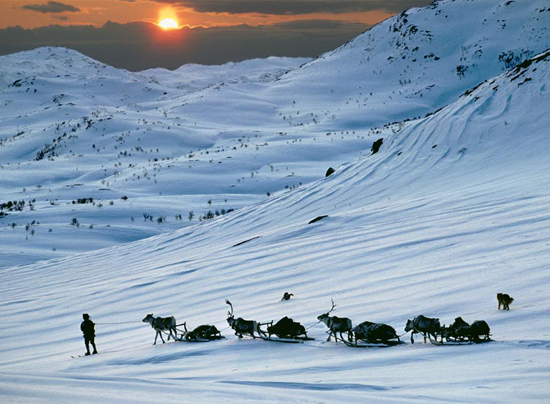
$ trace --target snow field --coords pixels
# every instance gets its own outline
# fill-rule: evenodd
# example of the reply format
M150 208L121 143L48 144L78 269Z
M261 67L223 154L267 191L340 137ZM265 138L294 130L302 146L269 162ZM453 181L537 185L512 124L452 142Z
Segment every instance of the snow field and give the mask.
M36 199L33 208L0 217L0 308L0 396L9 402L34 403L228 402L513 403L547 402L550 342L549 295L550 195L548 117L550 68L548 52L509 70L497 55L533 56L549 47L546 2L443 1L389 20L347 45L300 68L301 60L272 59L212 68L190 66L171 72L157 70L133 74L106 67L68 50L43 49L2 58L0 80L8 85L34 69L38 78L1 90L0 185L2 200ZM351 318L355 325L365 320L388 323L401 335L407 319L423 314L449 324L460 315L468 322L487 320L495 342L480 345L436 346L417 340L389 348L355 349L326 340L326 327L315 319L330 308L331 297L337 305L334 315ZM314 341L291 345L235 337L227 327L225 298L232 301L236 316L264 322L289 316L305 325ZM176 317L178 323L216 325L227 338L209 343L171 342L152 346L154 331L140 320L147 314ZM98 356L72 359L84 350L79 324L85 311L96 321ZM34 162L36 149L62 135L54 156ZM497 311L496 292L510 293L515 299L510 311ZM186 219L189 210L198 216L223 207L236 210L208 220ZM356 106L360 91L372 96L367 109ZM92 77L93 96L83 88L80 77ZM72 204L72 199L94 197L95 204ZM372 155L370 145L383 137L381 151ZM289 302L278 302L286 290L296 295ZM414 45L425 55L412 64ZM472 29L458 31L467 16ZM324 179L328 165L337 171ZM72 94L53 102L52 95ZM468 67L458 76L457 63ZM80 227L68 224L77 217Z

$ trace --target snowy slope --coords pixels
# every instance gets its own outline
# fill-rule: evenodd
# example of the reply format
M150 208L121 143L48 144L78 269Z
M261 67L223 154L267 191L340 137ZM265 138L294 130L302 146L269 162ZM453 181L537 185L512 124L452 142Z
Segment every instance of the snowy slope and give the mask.
M549 9L546 1L440 1L427 8L410 10L377 26L346 45L311 62L306 59L270 58L220 66L183 66L174 72L158 69L135 73L111 68L67 49L47 48L0 57L0 202L25 201L24 211L10 211L0 222L0 267L29 263L140 239L199 223L201 218L223 214L323 178L327 169L370 154L372 143L379 138L384 125L393 122L392 132L402 129L400 121L422 117L454 101L465 91L550 47ZM94 201L82 204L72 203L79 200Z
M276 83L266 89L266 98L277 101L276 116L268 116L296 131L304 126L309 131L348 131L374 127L426 115L453 101L466 90L513 67L522 61L550 47L550 8L547 1L495 1L491 0L459 1L435 1L426 8L408 10L377 25L340 48L326 54L284 76ZM179 109L186 114L194 114L196 107L192 104ZM223 117L228 105L213 102ZM228 96L240 88L225 88ZM197 106L210 103L210 99L204 99ZM247 121L237 120L239 125L247 125ZM232 124L238 118L230 117Z
M271 79L302 63L304 59L273 58L215 67L184 66L176 72L157 70L137 74L119 70L100 64L76 52L58 48L43 48L2 58L2 81L9 84L0 92L3 102L0 118L0 169L4 173L0 182L1 203L25 201L24 211L6 211L0 231L1 244L11 247L0 251L0 266L7 266L84 251L142 238L198 222L201 216L238 208L257 200L266 198L266 194L299 183L286 178L292 173L290 166L275 167L276 162L289 162L287 157L278 157L276 149L262 156L259 163L251 155L266 144L266 139L256 142L253 134L227 130L202 130L178 116L166 114L163 102L173 91L179 94L198 92L218 84L221 79L254 83ZM247 185L259 181L251 178L256 170L271 163L261 185ZM302 180L315 169L303 170ZM84 204L72 203L83 199L93 202ZM81 226L70 226L74 218ZM235 168L232 158L239 162ZM194 218L188 220L191 211Z
M0 392L9 402L154 402L245 402L278 402L481 403L545 403L550 392L547 383L550 342L549 298L547 293L550 231L549 118L550 53L546 52L500 76L488 80L433 115L379 132L385 143L379 152L347 163L329 177L201 224L125 245L27 266L1 269L0 303L4 309L0 329ZM387 322L401 333L407 319L419 314L438 317L447 325L460 315L468 322L482 318L490 324L495 342L479 345L447 347L409 343L386 349L354 349L325 341L325 325L316 323L316 316L329 309L331 297L337 302L336 315L352 317L354 324L365 320ZM279 344L234 337L226 328L226 297L234 303L236 315L264 322L287 315L305 324L314 340L303 344ZM193 326L210 322L224 330L225 340L202 344L169 343L152 347L153 331L140 320L148 313L173 316ZM82 312L89 312L97 323L99 356L71 360L70 356L83 350L78 324ZM497 311L495 293L508 292L516 299L509 312ZM284 290L295 293L294 300L278 302ZM318 215L329 216L313 224L307 223Z

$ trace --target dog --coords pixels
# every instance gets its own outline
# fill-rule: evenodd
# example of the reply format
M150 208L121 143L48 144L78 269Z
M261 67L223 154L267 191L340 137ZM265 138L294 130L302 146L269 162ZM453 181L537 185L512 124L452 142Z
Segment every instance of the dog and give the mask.
M497 293L498 306L498 310L500 310L502 306L502 310L509 310L509 306L514 300L512 297L507 294L501 293Z

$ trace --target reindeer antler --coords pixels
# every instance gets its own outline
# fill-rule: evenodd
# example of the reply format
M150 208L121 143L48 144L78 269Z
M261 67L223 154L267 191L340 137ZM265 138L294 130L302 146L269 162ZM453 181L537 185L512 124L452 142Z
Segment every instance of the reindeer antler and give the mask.
M229 316L232 316L233 314L233 307L231 302L227 299L225 300L226 304L230 305L231 309L228 313Z
M327 315L332 312L336 306L336 304L334 302L333 298L331 298L331 304L332 302L331 309L329 311L324 314L325 315L329 316Z
M327 314L331 312L335 309L336 306L334 302L333 298L331 298L331 302L332 304L331 308L327 313Z

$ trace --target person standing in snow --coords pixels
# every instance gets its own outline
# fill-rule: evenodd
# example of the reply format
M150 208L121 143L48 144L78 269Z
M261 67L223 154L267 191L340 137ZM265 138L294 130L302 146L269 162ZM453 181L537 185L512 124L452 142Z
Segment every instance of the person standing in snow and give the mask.
M83 334L84 339L87 352L86 351L85 356L90 355L90 350L89 345L91 344L93 348L93 354L97 354L97 351L95 343L95 323L90 320L90 315L84 312L83 317L84 321L82 322L80 327Z

